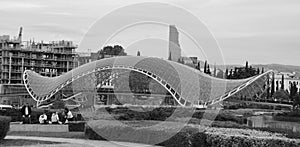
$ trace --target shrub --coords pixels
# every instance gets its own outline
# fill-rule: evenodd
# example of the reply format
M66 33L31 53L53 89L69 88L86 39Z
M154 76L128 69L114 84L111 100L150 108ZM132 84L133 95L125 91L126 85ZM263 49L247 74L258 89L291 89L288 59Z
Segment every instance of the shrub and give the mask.
M87 126L85 130L85 135L90 139L105 140L105 136L101 136L95 132L100 132L105 135L110 135L109 139L112 139L112 141L126 141L130 142L143 143L148 144L156 141L150 140L158 137L162 137L166 136L173 135L171 138L167 139L162 142L156 144L156 145L177 147L182 146L188 146L203 147L201 146L224 147L238 146L249 147L259 146L274 147L296 147L300 146L300 141L298 140L286 138L284 135L280 134L254 130L246 129L221 128L205 127L197 125L190 125L185 127L180 131L176 133L174 129L173 130L174 125L168 125L165 129L150 128L143 129L137 128L132 128L125 125L120 126L113 121L97 121L93 123L88 123L91 127ZM205 129L205 132L199 132L199 130ZM123 136L119 136L123 134L117 132L122 132L126 134ZM96 131L92 130L96 128ZM138 133L141 136L137 136Z
M2 116L0 116L0 140L4 139L4 138L9 130L11 118Z
M0 116L6 116L10 117L12 122L19 121L23 118L22 117L21 112L17 109L7 109L5 110L0 110Z
M65 102L62 100L58 100L54 102L52 106L49 107L52 109L64 109L65 107Z
M84 132L85 126L85 122L70 122L69 124L68 122L68 127L70 132Z

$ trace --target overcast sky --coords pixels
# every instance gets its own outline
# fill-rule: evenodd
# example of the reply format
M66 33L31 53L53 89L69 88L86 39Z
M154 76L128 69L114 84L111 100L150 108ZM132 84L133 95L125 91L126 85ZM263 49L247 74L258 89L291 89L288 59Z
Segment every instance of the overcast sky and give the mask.
M187 10L192 13L205 23L217 40L219 44L223 54L225 62L229 64L243 64L247 60L253 64L260 63L264 64L269 63L275 63L295 65L300 65L300 0L161 0L158 2L163 2L173 4ZM0 0L0 16L1 20L0 27L0 35L8 34L12 36L18 34L19 27L23 25L23 40L35 39L37 41L43 40L48 41L64 39L73 41L78 45L84 35L95 22L108 13L118 8L132 4L143 2L143 0L49 0ZM151 51L148 48L143 50L141 45L136 44L125 41L129 37L126 37L126 32L131 36L135 36L130 29L123 32L123 34L112 40L112 44L119 43L126 48L128 48L128 53L135 54L137 50L141 50L142 55L150 55L154 52L167 56L167 44L155 39L151 39L147 43L140 41L144 44L151 43L156 43L157 50ZM180 33L180 42L183 52L188 56L197 56L204 58L200 53L189 51L191 43ZM167 27L157 27L156 32L151 34L141 31L136 36L143 34L146 38L154 38L156 35L162 38L168 39L168 32ZM141 26L137 29L143 30L145 26ZM158 49L159 44L161 44L161 49ZM120 36L125 37L124 41ZM98 50L101 46L97 49L91 50Z

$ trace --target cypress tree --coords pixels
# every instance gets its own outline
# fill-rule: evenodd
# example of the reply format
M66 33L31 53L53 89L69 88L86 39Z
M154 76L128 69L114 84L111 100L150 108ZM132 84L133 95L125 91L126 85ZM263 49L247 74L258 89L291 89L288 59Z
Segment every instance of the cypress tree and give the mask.
M211 75L211 73L210 68L208 63L207 68L207 74Z
M172 61L170 60L172 60L171 53L170 51L169 54L168 60Z
M284 90L284 75L282 75L281 85L281 89Z
M238 79L237 68L235 66L232 76L233 79Z
M228 79L228 69L226 67L225 76L225 77L223 78Z
M248 61L246 61L246 66L245 66L247 70L248 68Z
M271 85L272 83L271 87L272 85L271 90L271 95L272 97L275 91L275 74L273 72L272 78L272 82Z
M216 64L214 64L214 75L212 76L216 77L217 73L216 69L217 70L216 68Z
M182 61L184 60L179 58L177 62L179 63L183 63L181 64L185 63Z
M257 75L261 74L260 73L260 70L258 66L257 71Z
M294 82L290 84L290 98L293 102L294 100L294 96L298 93L298 89L296 83Z
M197 68L200 72L201 70L200 61L199 61L196 67L196 70Z
M204 66L204 73L207 73L207 61L205 61Z
M141 56L141 54L139 50L137 53L137 56Z
M264 67L262 67L262 72L261 72L263 75L264 71Z
M270 95L270 77L268 75L267 84L267 99L269 99Z
M233 70L231 68L229 75L229 79L232 79L233 75Z

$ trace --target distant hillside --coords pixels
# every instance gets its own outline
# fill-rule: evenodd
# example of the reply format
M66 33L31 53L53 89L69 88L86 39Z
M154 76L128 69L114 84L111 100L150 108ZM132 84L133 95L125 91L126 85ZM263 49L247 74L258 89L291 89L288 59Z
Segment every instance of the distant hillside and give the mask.
M299 77L300 77L300 66L289 65L275 64L251 64L250 62L249 66L251 66L255 68L259 67L261 69L263 66L265 70L265 71L272 70L273 70L281 72L296 72L296 76ZM234 67L242 67L246 65L239 65L229 64L227 65L216 65L218 69L220 69L225 70L226 68L229 69L234 69ZM204 63L203 61L200 61L201 66L203 69ZM210 64L210 68L213 68L214 65L212 64Z
M298 73L295 75L298 77L300 77L300 66L289 65L273 64L261 65L263 64L256 64L258 65L253 65L253 67L261 67L259 68L263 67L268 70L274 70L282 72L294 72Z
M275 70L281 72L296 72L296 76L299 77L300 77L300 66L289 65L273 64L253 64L255 65L250 64L249 66L251 66L255 68L259 67L260 68L264 67L265 71L271 70ZM226 65L226 68L231 69L233 69L235 67L241 67L245 65ZM218 66L218 68L223 69L224 69L224 66Z

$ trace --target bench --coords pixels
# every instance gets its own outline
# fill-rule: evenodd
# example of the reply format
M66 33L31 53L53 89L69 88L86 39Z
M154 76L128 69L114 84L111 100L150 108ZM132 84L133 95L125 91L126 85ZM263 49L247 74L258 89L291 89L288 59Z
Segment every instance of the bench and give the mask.
M42 124L44 125L40 124L11 124L10 127L10 131L23 132L69 132L69 128L68 125L64 125Z
M69 122L69 123L65 125L49 124L29 124L11 123L10 126L10 131L27 132L84 132L85 126L85 122L83 121L77 121L73 122Z

